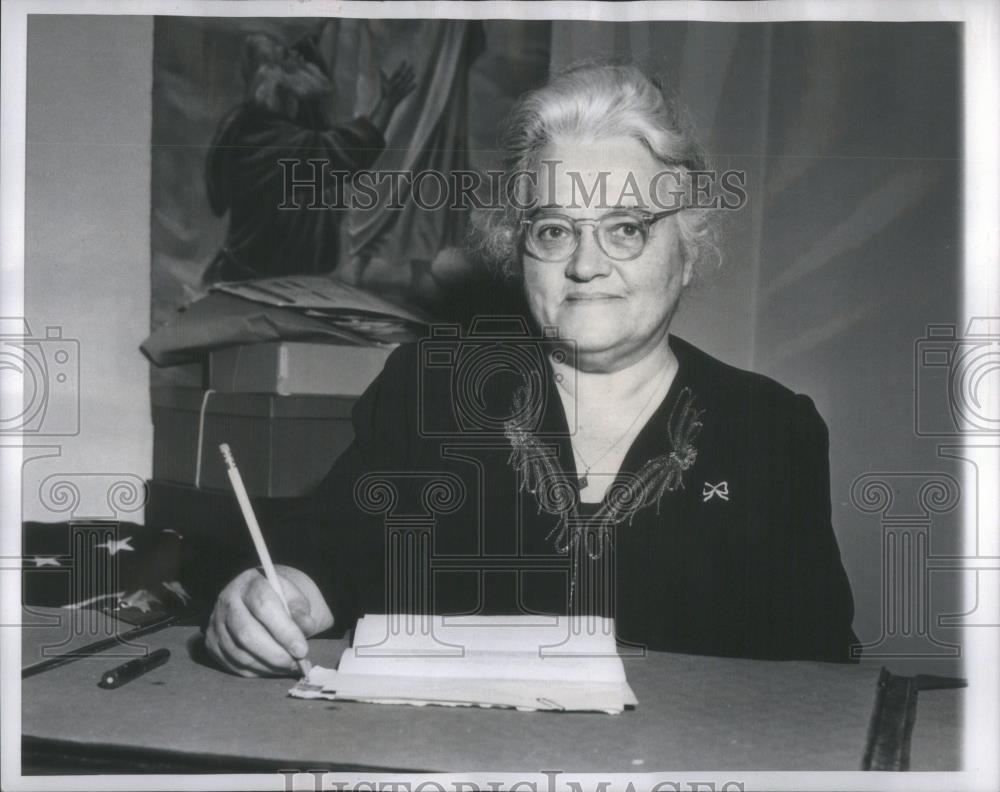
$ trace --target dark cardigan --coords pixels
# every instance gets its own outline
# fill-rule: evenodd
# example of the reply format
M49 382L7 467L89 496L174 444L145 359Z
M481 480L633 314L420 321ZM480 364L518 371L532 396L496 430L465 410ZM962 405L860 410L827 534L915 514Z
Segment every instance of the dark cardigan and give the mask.
M763 376L730 367L674 336L669 339L679 367L668 394L631 445L618 476L623 481L653 458L669 462L679 402L690 396L701 428L689 435L696 455L688 454L686 468L672 462L677 479L656 498L655 487L643 491L644 505L610 529L599 558L556 550L559 520L549 499L524 487L503 422L521 378L500 364L477 392L474 379L454 376L462 365L475 363L476 346L448 357L419 344L400 347L354 409L355 439L308 502L286 521L283 561L310 573L325 595L341 632L367 612L510 613L565 613L573 580L573 610L615 616L619 640L655 650L756 658L849 661L853 600L831 523L827 429L812 401ZM542 402L531 431L565 474L563 495L576 499L576 473L562 405L546 363L539 368ZM571 524L588 526L586 503ZM607 573L595 584L596 569Z

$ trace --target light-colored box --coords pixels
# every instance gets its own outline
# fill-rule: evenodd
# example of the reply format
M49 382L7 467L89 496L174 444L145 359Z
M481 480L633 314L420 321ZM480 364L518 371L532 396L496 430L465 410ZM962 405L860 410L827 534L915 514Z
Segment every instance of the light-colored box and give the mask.
M153 478L211 490L231 492L231 486L219 447L224 441L230 445L250 496L274 498L305 496L320 483L341 453L350 445L354 437L351 412L356 401L354 397L305 395L282 396L274 393L227 393L189 388L151 388L152 413L154 432L153 455Z
M209 387L217 392L268 393L283 395L315 395L360 396L380 372L393 346L354 346L309 342L267 342L225 348L211 352L209 358Z

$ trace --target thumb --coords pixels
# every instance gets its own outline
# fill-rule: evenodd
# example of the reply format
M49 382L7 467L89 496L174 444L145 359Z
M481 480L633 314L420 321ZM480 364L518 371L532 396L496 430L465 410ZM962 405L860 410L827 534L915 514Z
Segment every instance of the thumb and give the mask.
M315 619L311 616L309 603L304 598L296 597L288 601L289 612L292 618L304 633L308 636L310 633L315 631L316 626Z

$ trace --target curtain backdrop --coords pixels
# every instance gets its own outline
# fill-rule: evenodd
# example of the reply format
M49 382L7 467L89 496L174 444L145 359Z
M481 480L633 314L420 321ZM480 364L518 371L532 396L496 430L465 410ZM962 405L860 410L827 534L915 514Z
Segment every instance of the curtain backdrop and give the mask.
M350 95L352 74L357 85L355 115L372 105L377 94L379 69L384 67L383 52L409 52L411 42L420 42L421 47L412 49L419 84L412 99L401 107L386 134L387 146L376 167L383 170L415 173L432 170L445 174L469 168L469 122L468 69L483 51L482 26L476 22L415 20L386 24L361 19L339 21L335 71L344 89L337 94ZM434 212L416 207L405 186L398 198L404 209L389 209L391 184L384 182L379 185L380 200L375 211L350 211L340 268L341 276L354 283L377 285L392 284L398 288L414 287L426 265L444 247L462 244L467 212L450 209L448 205ZM436 184L430 183L425 194L433 199Z

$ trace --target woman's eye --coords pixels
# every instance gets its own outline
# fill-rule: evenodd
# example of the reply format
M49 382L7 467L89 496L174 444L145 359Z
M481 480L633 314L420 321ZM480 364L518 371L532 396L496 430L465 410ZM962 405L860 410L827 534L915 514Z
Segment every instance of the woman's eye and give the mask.
M636 224L627 222L617 224L611 229L612 235L624 238L631 238L642 234L642 228Z
M556 241L562 238L566 231L563 227L556 225L552 225L550 226L544 226L537 231L537 235L540 239L548 241Z

